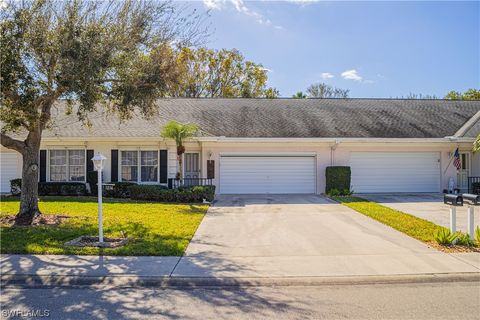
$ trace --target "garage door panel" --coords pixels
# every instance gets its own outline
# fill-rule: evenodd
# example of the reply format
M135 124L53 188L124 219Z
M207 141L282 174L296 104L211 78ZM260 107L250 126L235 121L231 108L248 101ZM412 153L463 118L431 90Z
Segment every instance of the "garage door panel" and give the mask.
M0 155L0 170L1 168L0 175L1 180L0 183L0 193L10 193L10 180L18 178L17 173L17 162L18 158L16 153L8 152L2 152Z
M240 193L315 193L315 157L279 157L274 156L270 157L253 156L227 156L220 159L220 193L229 194Z
M435 152L409 153L405 152L401 153L357 152L351 152L352 187L355 192L438 192L440 188L440 172L439 153Z

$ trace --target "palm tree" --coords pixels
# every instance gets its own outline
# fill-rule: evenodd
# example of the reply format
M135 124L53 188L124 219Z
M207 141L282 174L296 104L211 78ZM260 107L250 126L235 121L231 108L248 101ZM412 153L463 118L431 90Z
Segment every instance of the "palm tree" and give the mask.
M473 151L476 152L480 152L480 134L479 134L473 144Z
M175 121L171 120L164 126L161 132L161 137L166 138L175 139L177 150L177 158L179 166L179 170L177 173L178 180L182 178L182 155L185 151L185 148L183 144L184 140L189 138L195 135L199 129L198 125L194 124L182 124Z

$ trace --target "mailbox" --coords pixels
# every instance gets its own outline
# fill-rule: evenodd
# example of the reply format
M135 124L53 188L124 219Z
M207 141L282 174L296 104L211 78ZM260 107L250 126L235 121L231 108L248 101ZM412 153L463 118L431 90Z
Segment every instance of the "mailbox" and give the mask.
M447 204L453 206L463 206L463 198L461 195L455 194L445 194L444 197L444 204Z
M480 195L470 194L463 194L462 196L464 201L468 203L469 205L473 205L478 206L480 205Z

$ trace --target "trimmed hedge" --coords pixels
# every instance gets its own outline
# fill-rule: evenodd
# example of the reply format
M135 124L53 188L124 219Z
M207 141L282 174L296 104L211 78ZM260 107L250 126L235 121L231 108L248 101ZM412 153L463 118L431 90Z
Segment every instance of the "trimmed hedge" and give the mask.
M350 190L351 180L351 168L347 166L328 166L325 171L326 177L326 187L325 191L328 195L332 189L341 190Z
M166 187L157 185L134 185L129 188L130 194L130 198L134 200L145 200L161 202L195 203L202 202L204 198L208 201L213 201L215 193L215 186L202 186L184 187L176 189L167 189Z
M130 193L129 188L133 186L135 186L138 184L131 182L116 182L113 187L113 190L109 196L111 196L115 198L128 198L130 197Z
M38 182L38 191L39 195L62 196L82 196L87 194L86 185L85 183L71 182Z
M10 187L12 195L19 195L21 194L21 190L22 180L21 178L18 178L10 180Z

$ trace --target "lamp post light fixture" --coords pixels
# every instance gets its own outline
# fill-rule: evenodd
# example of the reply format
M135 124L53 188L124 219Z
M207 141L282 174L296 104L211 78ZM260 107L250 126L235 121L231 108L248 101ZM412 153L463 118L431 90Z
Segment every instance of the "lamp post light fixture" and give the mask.
M98 195L98 213L99 233L99 242L103 244L103 226L102 203L102 171L104 167L104 163L107 158L100 153L98 153L91 159L94 165L94 169L97 171L98 175L97 187Z

